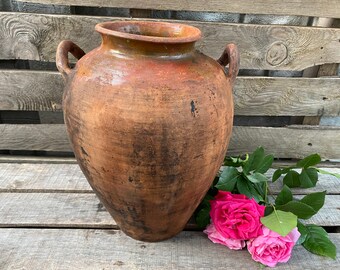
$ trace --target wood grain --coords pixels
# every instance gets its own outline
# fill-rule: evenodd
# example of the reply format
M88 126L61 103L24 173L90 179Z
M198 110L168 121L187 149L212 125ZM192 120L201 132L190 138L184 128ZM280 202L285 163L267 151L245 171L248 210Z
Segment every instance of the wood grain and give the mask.
M76 230L64 229L0 229L0 248L1 254L0 263L4 269L65 269L147 269L154 270L162 269L166 270L175 269L215 269L220 270L225 269L229 270L238 269L259 269L259 264L253 261L246 250L235 252L221 245L213 244L202 232L183 232L173 239L158 243L147 243L134 240L124 235L121 231L109 230L96 230L80 229ZM296 246L289 262L285 264L279 264L276 269L294 270L305 269L336 269L340 263L339 255L336 260L328 259L311 254L301 246ZM330 234L331 239L339 250L340 246L340 234Z
M271 153L278 158L302 158L309 154L317 152L325 159L337 159L340 155L340 135L339 137L340 127L300 126L291 126L282 128L241 126L234 126L233 133L228 150L228 155L238 155L253 151L261 145L265 148L267 152ZM72 151L68 139L65 126L61 124L16 125L6 124L1 124L0 127L0 150L35 150L58 151Z
M302 78L258 77L238 77L234 89L235 115L261 115L282 116L286 115L303 116L311 115L336 116L340 115L339 93L340 78ZM28 110L51 111L61 111L62 106L63 82L60 74L56 72L50 72L19 70L0 70L0 110ZM60 116L55 120L60 121Z
M23 125L2 124L0 127L0 137L2 138L0 142L0 149L7 150L35 150L58 151L62 151L71 152L71 147L67 135L65 125L61 124L47 124L35 125L31 124Z
M268 153L272 153L275 157L288 158L302 158L313 153L318 153L325 159L337 159L340 155L340 143L339 128L326 127L300 126L290 126L283 128L261 127L234 127L231 142L228 149L228 155L234 155L254 151L260 144L264 147Z
M58 73L45 71L43 72L39 71L9 70L0 70L0 110L17 110L40 111L50 110L53 111L60 111L62 108L61 104L64 84L62 79Z
M62 227L66 228L75 227L80 228L84 227L89 228L118 228L116 224L110 215L99 201L95 194L56 193L0 193L0 227Z
M0 227L53 227L76 228L118 228L113 219L99 201L95 194L63 193L0 193ZM322 226L340 226L340 195L326 195L326 200L322 210L307 221L310 223ZM188 226L192 228L195 225L189 223Z
M290 0L289 2L285 1L265 0L259 0L251 1L251 5L248 0L231 1L233 0L214 0L206 1L202 0L190 1L175 0L171 1L163 1L151 0L143 1L129 0L125 1L113 0L108 1L106 0L25 0L24 2L67 5L84 6L116 7L121 8L153 9L160 10L176 10L199 11L227 12L236 13L261 14L284 15L297 15L323 17L331 17L340 18L340 3L336 0L327 0L327 2L320 0Z
M52 193L92 193L92 190L82 172L77 164L40 164L24 163L20 164L10 163L0 163L0 192L19 192ZM294 189L292 190L294 194L306 194L314 192L327 190L327 194L340 194L340 180L333 176L320 174L318 183L315 188L305 189ZM277 194L282 188L282 181L279 180L269 186L273 194ZM324 170L334 173L340 173L340 168L328 168ZM267 174L269 178L273 175L274 169L270 169ZM288 166L293 164L291 162Z
M241 68L275 70L302 70L311 66L323 64L340 62L339 42L340 38L340 29L332 28L303 27L270 25L255 25L184 21L187 23L198 27L202 30L204 38L198 43L197 48L214 58L219 58L226 44L232 42L236 43L239 47L241 55ZM94 32L95 23L111 20L122 20L123 18L56 15L48 15L21 13L2 13L0 15L0 39L2 46L0 53L0 59L24 59L46 61L54 61L56 48L60 40L71 39L87 52L98 46L100 41L99 34Z

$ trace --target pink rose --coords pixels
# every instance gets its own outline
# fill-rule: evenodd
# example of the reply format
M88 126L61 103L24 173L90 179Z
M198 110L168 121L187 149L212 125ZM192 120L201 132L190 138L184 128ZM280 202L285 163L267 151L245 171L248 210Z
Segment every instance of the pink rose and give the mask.
M265 227L263 227L263 235L260 236L247 242L247 246L248 250L252 256L253 260L254 260L263 264L271 267L275 267L278 262L286 262L290 259L292 250L295 244L301 235L295 227L289 234L284 237L273 231L272 231Z
M223 237L216 229L214 225L212 224L211 224L207 226L207 227L203 232L207 234L209 239L214 243L220 244L226 246L231 249L237 250L241 249L245 247L245 241L241 240L232 239Z
M254 199L250 199L242 194L233 194L229 192L219 191L214 200L210 201L211 207L210 215L213 223L217 231L225 238L240 240L247 240L251 238L254 238L262 234L262 225L259 219L264 216L265 207L258 204Z

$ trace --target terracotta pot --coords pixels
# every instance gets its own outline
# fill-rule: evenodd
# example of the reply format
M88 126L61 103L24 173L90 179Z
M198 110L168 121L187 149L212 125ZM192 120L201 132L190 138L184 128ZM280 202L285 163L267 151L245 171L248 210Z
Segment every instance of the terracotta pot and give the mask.
M102 36L102 45L86 54L76 45L70 41L61 42L57 50L57 66L66 81L63 104L66 125L76 158L91 186L103 204L124 232L135 239L147 241L159 241L172 237L182 230L207 191L220 167L225 155L232 130L233 112L232 86L238 73L239 57L236 45L228 44L220 59L216 61L194 49L195 41L200 39L201 33L199 29L187 25L158 22L126 21L99 23L95 28ZM69 52L79 59L74 69L69 66L67 53ZM226 76L223 66L229 63L229 71Z

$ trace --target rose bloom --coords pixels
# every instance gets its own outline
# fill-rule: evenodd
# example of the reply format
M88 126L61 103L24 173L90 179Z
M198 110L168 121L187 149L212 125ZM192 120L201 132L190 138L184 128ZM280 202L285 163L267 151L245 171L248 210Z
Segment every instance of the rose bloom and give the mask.
M237 250L241 249L245 247L245 241L243 240L239 240L227 238L224 237L218 232L213 224L211 224L207 226L207 227L203 232L207 234L209 239L214 243L220 244L226 246L231 249L236 250Z
M217 231L225 238L240 240L246 240L257 237L262 234L262 225L259 219L264 216L265 207L258 204L254 199L250 199L242 194L234 194L224 191L219 191L214 200L210 200L211 208L210 215L213 223Z
M275 267L277 263L282 262L287 262L291 256L291 252L295 244L301 235L295 227L289 234L284 237L273 231L272 231L265 227L263 227L263 235L259 236L258 237L247 242L247 246L248 250L252 256L253 260L254 260L263 264L271 267Z

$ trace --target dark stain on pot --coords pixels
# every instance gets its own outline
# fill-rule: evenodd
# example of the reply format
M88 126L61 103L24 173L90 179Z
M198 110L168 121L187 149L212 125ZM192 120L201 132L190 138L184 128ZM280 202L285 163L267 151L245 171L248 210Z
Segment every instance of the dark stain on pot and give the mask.
M88 156L89 156L87 152L86 152L82 146L80 147L83 154L83 155Z
M195 104L193 100L192 100L190 104L191 106L191 112L193 115L194 117L195 111Z

